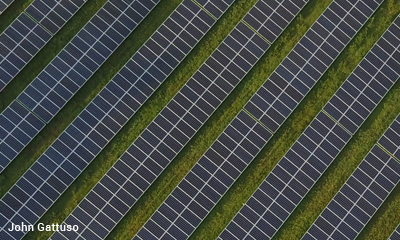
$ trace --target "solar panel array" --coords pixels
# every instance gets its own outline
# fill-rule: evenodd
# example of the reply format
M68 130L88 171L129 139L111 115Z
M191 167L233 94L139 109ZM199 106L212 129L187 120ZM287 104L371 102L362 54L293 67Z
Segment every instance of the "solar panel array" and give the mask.
M62 27L86 2L86 0L74 0L52 1L35 0L26 8L25 12L21 13L17 18L0 36L0 92L26 65L50 40Z
M207 32L216 21L191 0L184 0L165 22L128 62L122 69L93 100L39 159L23 177L23 179L30 181L29 177L33 172L40 177L41 182L30 187L30 191L46 192L41 188L48 183L55 191L51 197L54 202L58 197L73 181L117 133L127 121L165 79ZM89 230L81 235L91 239L97 238ZM11 195L27 205L31 198L21 200L18 195L13 195L10 190ZM226 11L233 0L224 5L222 11ZM17 213L28 220L26 211ZM42 206L44 211L53 203L51 201L46 203L50 205ZM39 217L44 213L30 209ZM17 184L14 188L25 190L25 188ZM93 229L96 234L102 237L101 233ZM29 220L27 224L33 223ZM40 203L34 196L35 200Z
M219 239L238 239L244 239L249 236L258 239L267 239L272 238L303 198L348 142L352 136L349 129L346 129L325 112L321 111L311 123L267 177L219 237ZM352 100L340 105L342 116L353 109L365 109L362 116L366 119L375 107L388 91L400 75L400 71L394 81L384 76L384 72L392 64L396 51L377 58L376 51L393 36L393 32L397 27L398 18L384 34L331 99L325 106L337 106L339 102L337 99L343 99L344 94L352 96ZM377 69L374 75L368 75L358 76L357 74L368 61ZM371 105L366 105L363 100L366 96L375 102L370 101ZM397 41L396 49L400 47L400 41ZM363 123L358 122L357 128Z
M272 135L257 122L258 135L255 139L248 139L248 135L254 136L254 133L250 131L251 127L234 128L234 123L241 121L242 115L248 115L244 110L234 120L178 186L139 232L136 237L143 239L161 238L173 236L174 238L181 239L189 236L216 204L222 196L238 177L245 168L255 157ZM264 87L259 90L258 94L264 96L267 88ZM356 32L349 36L348 42L354 36ZM167 211L176 213L165 216ZM357 11L349 11L356 15ZM366 23L367 17L361 22ZM309 34L308 32L304 38L308 38ZM340 21L336 24L343 26ZM379 6L376 3L374 10ZM316 32L310 29L311 34ZM344 16L346 20L350 16ZM348 134L343 130L344 135ZM207 198L209 201L202 200ZM369 16L373 13L371 10ZM332 28L333 33L335 28ZM334 4L331 6L338 6Z
M389 155L384 148L375 145L356 169L309 229L302 239L355 239L379 208L398 183L400 180L400 162ZM379 143L382 143L382 139L391 146L400 147L400 114L394 122L382 137ZM390 139L390 143L386 142Z
M2 14L8 7L9 6L13 3L14 0L0 0L0 14Z
M400 225L398 225L394 232L392 234L389 238L388 240L396 240L400 239Z
M110 230L129 209L184 146L218 106L270 46L267 42L241 22L237 26L203 65L149 126L93 189L66 220L68 224L74 223L80 225L80 229L85 232L91 229L95 232ZM68 239L78 237L73 234L64 232ZM301 10L297 8L290 20ZM105 221L110 218L114 221ZM60 232L54 235L61 236ZM256 6L264 3L260 2ZM278 9L280 5L274 7Z
M133 0L128 4L123 0L110 0L104 5L84 27L33 81L19 96L17 101L12 104L20 104L35 114L39 118L47 124L67 102L106 60L112 53L136 27L160 0L149 1L143 0ZM4 161L5 164L0 167L5 168L20 152L29 142L25 140L26 136L20 133L24 123L21 119L8 119L1 125L4 137L0 143L0 154L8 156ZM5 114L11 106L11 105L0 115L0 119L7 119ZM34 136L40 131L36 131Z

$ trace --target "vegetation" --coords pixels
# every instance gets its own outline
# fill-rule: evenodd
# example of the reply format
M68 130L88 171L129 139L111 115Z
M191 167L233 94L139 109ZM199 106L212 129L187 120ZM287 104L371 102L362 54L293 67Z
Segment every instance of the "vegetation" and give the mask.
M193 239L215 239L272 169L372 46L400 11L400 1L386 0L375 15L345 50L262 151L191 237ZM131 239L202 155L299 40L332 0L311 0L305 8L265 55L213 115L118 225L107 239ZM257 0L237 0L206 36L144 105L40 220L43 224L62 222L66 217L159 112L207 58ZM160 3L60 112L6 169L0 176L0 198L29 167L48 147L115 74L157 28L182 0L165 0ZM400 83L398 83L374 112L284 225L278 233L275 239L299 239L342 185L394 118L400 111ZM0 95L0 112L4 109L34 78L103 4L107 0L92 0L87 2L71 21L66 25ZM400 186L395 191L376 216L363 232L360 239L383 239L388 236L400 220L400 202L399 198ZM30 0L16 0L17 4L13 4L0 18L0 30L11 22ZM50 236L50 232L30 232L24 239L44 239Z

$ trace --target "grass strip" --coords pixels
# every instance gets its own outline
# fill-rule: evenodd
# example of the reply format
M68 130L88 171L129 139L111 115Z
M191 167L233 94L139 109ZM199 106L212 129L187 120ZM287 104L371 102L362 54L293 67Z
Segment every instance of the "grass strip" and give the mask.
M194 234L191 239L215 239L239 210L268 174L287 151L329 99L340 85L357 65L362 58L386 29L400 10L400 5L390 0L382 5L375 15L360 32L348 47L344 51L334 64L295 111L288 121L284 124L263 150L234 185ZM313 208L305 210L305 203L307 199L300 205L289 220L290 224L285 224L277 235L276 239L299 239L308 227L303 227L302 231L298 231L294 226L298 226L307 215L316 215L320 212ZM318 197L319 198L326 195L324 188ZM333 175L338 177L342 176L340 171L337 175ZM322 203L321 208L325 207L327 203ZM369 147L363 146L368 153ZM356 165L349 169L351 173ZM311 203L309 207L314 207L315 203ZM331 183L331 178L327 183ZM346 177L340 179L346 180ZM313 196L312 192L309 196Z
M153 95L134 116L87 168L67 190L42 218L40 221L46 223L61 222L67 217L77 204L99 180L147 126L168 102L182 86L188 80L220 43L229 33L244 14L252 5L257 0L238 0L228 11L212 28L182 63L167 79ZM168 15L181 1L175 0L172 7L172 1L164 1L165 5L154 10L148 18L154 22L155 18L161 14ZM50 232L31 232L27 234L26 239L43 239L50 236ZM97 74L97 80L110 79L104 76L104 72L101 74ZM119 66L111 75L114 75L119 70ZM111 62L121 57L117 55ZM168 14L163 12L171 8ZM152 32L156 31L153 28ZM54 135L58 136L59 133Z

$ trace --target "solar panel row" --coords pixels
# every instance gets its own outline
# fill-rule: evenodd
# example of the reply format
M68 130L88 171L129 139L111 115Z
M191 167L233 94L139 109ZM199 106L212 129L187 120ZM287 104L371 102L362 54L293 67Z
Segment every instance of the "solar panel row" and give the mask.
M18 97L18 100L13 103L22 105L32 112L47 124L58 112L105 61L112 53L136 27L160 0L149 1L143 0L133 0L128 4L123 0L110 0L101 8L83 28ZM11 104L0 116L1 125L0 130L2 138L0 145L0 155L4 156L2 168L4 169L20 152L29 142L25 140L26 136L20 133L24 123L23 119L10 119L4 114L11 108ZM35 135L40 131L38 130Z
M14 0L0 0L0 15L12 4Z
M355 239L379 208L391 192L400 181L400 162L393 158L383 149L377 145L375 145L335 196L308 230L302 239ZM381 139L392 139L394 135L397 140L400 139L400 115L394 122L386 132ZM400 141L395 142L390 142L392 146L400 147Z
M265 239L272 238L307 193L351 138L350 131L341 125L325 112L321 111L271 172L220 236L220 239L234 239L233 235L240 240L250 236L257 239ZM378 57L379 61L371 62L378 69L374 75L366 75L357 79L358 85L354 83L354 75L363 64L375 54L376 49L386 40L391 38L393 29L397 28L396 23L398 18L385 33L364 59L325 106L335 105L338 99L345 93L354 94L353 101L341 106L342 115L354 108L355 103L359 105L359 109L365 106L364 102L354 99L361 99L361 96L376 96L371 107L365 110L364 118L365 120L378 103L385 95L400 75L400 71L395 80L391 80L382 74L393 58L388 54L383 57ZM353 91L347 92L350 85ZM400 46L399 40L395 48ZM394 50L392 55L397 54ZM362 125L361 121L358 126Z
M398 225L394 232L392 234L389 238L388 240L396 240L400 239L400 225Z
M243 23L239 24L231 33L167 106L134 143L129 149L85 198L67 219L65 223L81 224L82 232L86 228L92 229L102 225L106 228L114 225L106 225L103 217L107 216L117 222L129 209L161 172L177 154L236 85L263 54L269 46L266 42ZM68 238L76 238L68 233L62 234L68 234Z
M204 155L156 212L138 233L135 239L156 239L173 237L177 239L186 239L202 221L233 183L240 175L246 167L254 158L270 138L272 134L264 128L243 110L237 116L218 138ZM357 15L358 11L348 9L349 13L342 16L343 20L331 22L332 26L330 29L334 38L339 32L336 30L344 26L345 19L350 19L353 14ZM306 34L298 45L303 45L304 39L316 39L316 37L311 37L311 34L316 34L315 28L320 26L318 21ZM322 15L320 19L327 18L326 15L333 14L342 9L334 9L337 4L335 0L327 11ZM362 21L363 25L378 6L376 3L367 16ZM336 56L356 33L354 30L353 34L348 36L349 39L343 44L341 49ZM266 88L262 87L258 93L261 96L265 96ZM239 239L244 239L237 232L231 236L227 236L227 239L233 239L236 233ZM259 233L258 237L262 239L266 239L269 237L263 233ZM287 85L291 80L282 78L280 82ZM366 6L358 4L362 1L354 2L354 7ZM340 132L345 139L348 135L344 130ZM275 73L280 71L281 67L286 61L285 59L282 64L278 67ZM304 44L305 51L309 51L305 48L313 46ZM321 75L326 70L320 69ZM310 50L311 53L316 53L316 48L314 51ZM311 54L310 59L316 58ZM327 30L327 36L330 36L329 31ZM270 95L272 100L275 97Z
M35 0L26 8L25 12L21 13L17 18L0 36L0 91L16 76L37 53L49 42L53 35L59 31L62 27L86 2L85 0L73 0L51 1Z
M40 158L22 178L29 181L29 176L35 173L42 182L35 182L34 186L30 186L30 191L43 191L40 187L46 182L56 191L50 198L54 201L61 194L116 134L140 106L160 84L206 33L216 21L193 2L189 0L185 0L153 35L128 62L122 69L93 100ZM81 235L92 239L99 238L95 235L103 237L101 229L93 229L92 233L89 229ZM12 195L22 203L26 203L32 199L21 198L17 195ZM31 209L39 218L42 214L39 209ZM42 204L42 210L47 209L53 202L47 201L48 206ZM19 190L28 190L21 186L17 183L14 187ZM221 10L225 11L233 1L225 4ZM27 220L28 214L22 212L18 214Z

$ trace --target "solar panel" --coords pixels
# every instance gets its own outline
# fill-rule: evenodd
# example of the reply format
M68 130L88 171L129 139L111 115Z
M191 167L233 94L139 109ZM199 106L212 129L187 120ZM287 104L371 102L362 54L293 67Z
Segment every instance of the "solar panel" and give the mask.
M398 225L394 232L392 234L389 238L388 240L395 240L400 239L400 225Z
M0 15L12 4L14 0L0 0Z
M216 21L191 0L184 0L170 16L153 35L138 51L119 72L80 114L73 122L38 160L31 169L43 179L43 184L49 183L56 191L57 197L64 191L115 135L158 86L166 79L169 74L184 58L188 53L208 31ZM89 238L90 233L88 232L81 235ZM26 219L22 212L18 214ZM14 188L23 189L22 185ZM26 199L25 204L33 199ZM102 234L95 231L97 235Z
M353 173L309 229L302 239L355 239L382 204L400 180L400 163L392 157L376 144Z
M207 60L173 99L161 112L149 126L93 189L66 220L68 224L72 222L78 223L80 218L96 205L97 213L92 212L92 221L86 222L81 225L82 236L88 232L95 232L95 227L103 225L106 230L109 226L104 226L102 220L105 215L117 223L122 217L184 146L218 106L269 47L265 41L243 23L239 24ZM63 232L67 238L76 238L76 235ZM115 212L109 209L118 209ZM57 233L56 237L62 235ZM221 73L219 77L217 73Z
M85 0L79 0L69 1L65 0L59 1L52 1L34 0L17 18L0 36L0 92L26 65L50 40L61 28L86 2ZM0 7L1 9L1 0Z
M245 122L251 123L252 116L242 110L239 114L218 138L211 147L203 156L153 215L150 219L138 233L134 239L157 239L164 238L187 239L220 199L267 142L272 134L263 127L260 123L253 120L259 126L255 132L250 131L251 127L247 126L234 126L238 121L246 116ZM319 155L325 153L324 157L335 157L337 150L347 142L350 136L346 131L342 129L325 115L321 115L321 121L327 125L326 140L315 153ZM307 150L299 146L296 150L303 158L307 154ZM301 181L309 181L308 176L304 175L295 176ZM343 26L344 20L336 22L338 26ZM240 236L238 232L226 239L233 239L235 235ZM176 213L165 217L167 211ZM255 136L255 139L247 139L248 135ZM266 239L268 238L265 234L259 239ZM302 38L307 40L308 33ZM346 14L342 19L349 19ZM300 181L293 184L302 185ZM276 70L277 72L287 59ZM309 32L313 33L314 26ZM366 23L366 17L362 23ZM238 239L246 239L239 236ZM349 36L351 39L355 34ZM331 6L336 6L334 2ZM153 230L155 225L157 230ZM303 40L298 43L301 45ZM334 31L335 27L330 30ZM353 13L357 11L349 11ZM270 112L267 116L271 116Z
M112 53L136 27L159 1L134 0L127 4L122 0L110 0L101 8L83 28L18 97L16 100L47 124L69 100L105 61ZM6 138L14 138L23 143L20 135L14 135L16 128L21 128L19 125L24 123L15 120L13 129L7 130ZM15 154L4 160L3 168L17 156L22 148L30 142L25 142L22 147L12 145L8 146L15 150ZM0 116L2 116L7 110L8 106Z
M0 173L8 164L10 159L16 156L17 153L21 151L25 144L32 140L32 139L45 125L45 124L20 104L18 102L14 101L3 113L0 117L0 138L2 139L0 143ZM16 123L19 123L17 127ZM10 131L13 134L9 134Z
M400 138L400 118L397 118L386 131L384 135L381 138L378 143L391 154L397 158L398 160L399 158Z
M256 239L268 239L272 238L303 198L348 142L352 136L350 131L325 112L321 111L306 129L285 155L253 194L244 206L221 234L219 239L236 239L244 239L250 236ZM374 77L370 75L363 78L362 81L366 83L364 87L358 89L357 95L370 95L370 90L380 92L379 99L376 99L377 103L382 99L394 83L390 82L384 89L376 80L391 58L388 54L385 58L379 58L382 63ZM336 100L353 81L352 74L349 77L326 105L327 106L338 104ZM397 21L392 24L392 25L381 38L385 39ZM374 47L359 65L363 64L364 60L370 59L373 52ZM347 108L341 107L342 112L346 112L354 107L350 103ZM365 116L365 120L373 109L372 107ZM380 41L374 46L380 46Z

